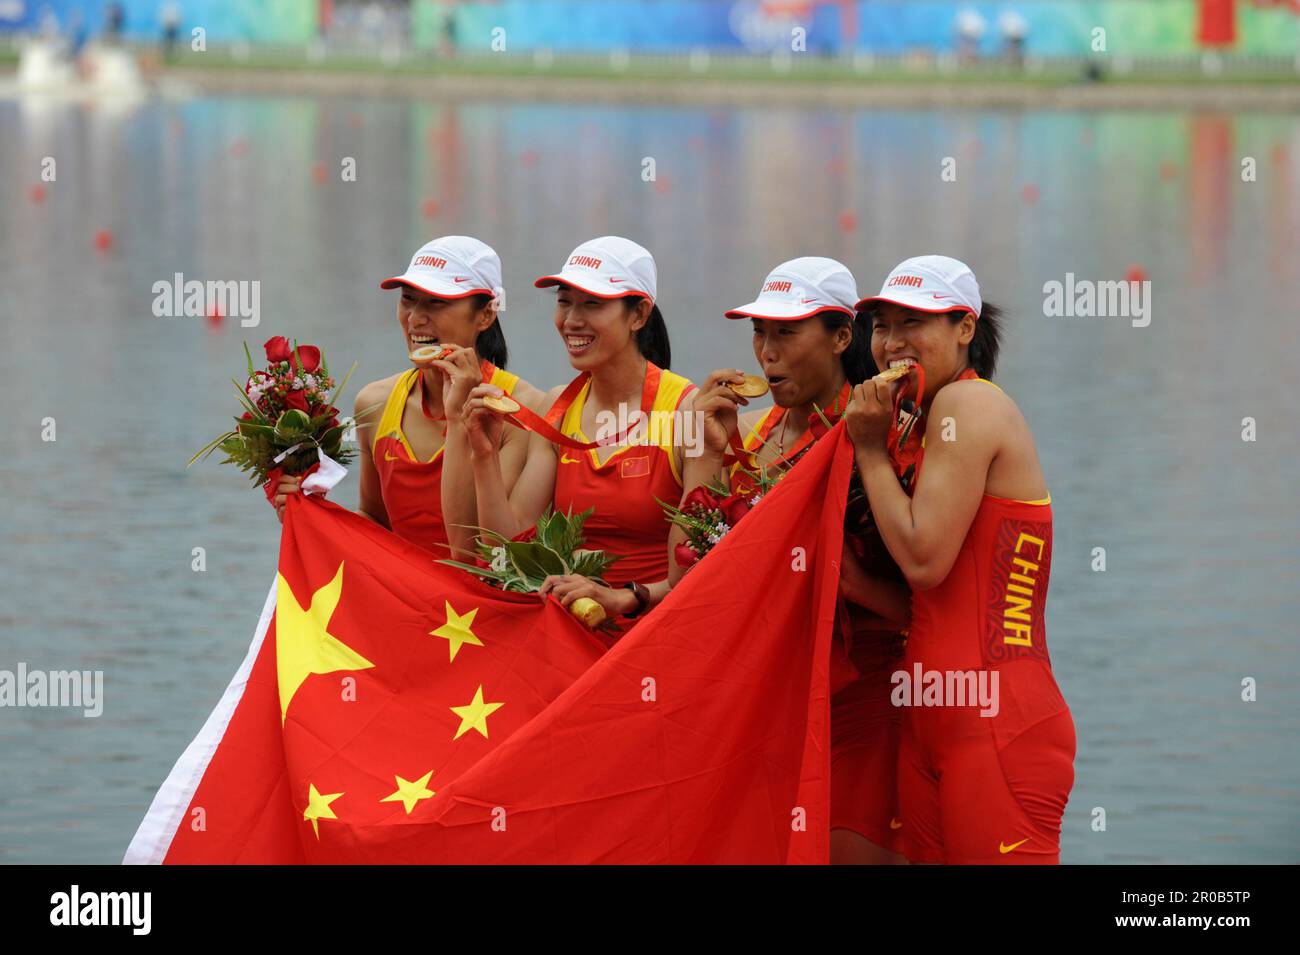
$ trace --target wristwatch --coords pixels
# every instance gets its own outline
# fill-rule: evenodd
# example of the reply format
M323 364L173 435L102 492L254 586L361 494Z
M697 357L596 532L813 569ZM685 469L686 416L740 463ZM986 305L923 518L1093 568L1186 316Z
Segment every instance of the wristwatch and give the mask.
M626 618L635 618L643 614L648 607L650 600L650 593L646 587L635 581L626 583L624 587L632 592L637 602L636 608L633 611L622 614Z

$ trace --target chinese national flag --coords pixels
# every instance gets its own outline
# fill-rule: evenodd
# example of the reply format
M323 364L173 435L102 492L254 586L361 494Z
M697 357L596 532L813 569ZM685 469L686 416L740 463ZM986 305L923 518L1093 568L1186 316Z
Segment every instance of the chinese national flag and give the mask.
M505 593L445 564L361 517L318 498L289 499L277 579L247 657L218 706L163 785L126 854L127 863L825 863L829 844L829 655L851 447L841 423L652 611L609 650L553 600Z

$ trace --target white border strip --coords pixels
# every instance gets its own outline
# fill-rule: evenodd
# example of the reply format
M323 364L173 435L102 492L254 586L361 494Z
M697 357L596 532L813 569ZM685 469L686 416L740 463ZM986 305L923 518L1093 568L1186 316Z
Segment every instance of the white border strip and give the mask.
M273 581L247 655L198 734L181 755L158 792L126 851L122 864L161 864L216 750L241 699L254 663L260 651L275 610L278 578Z

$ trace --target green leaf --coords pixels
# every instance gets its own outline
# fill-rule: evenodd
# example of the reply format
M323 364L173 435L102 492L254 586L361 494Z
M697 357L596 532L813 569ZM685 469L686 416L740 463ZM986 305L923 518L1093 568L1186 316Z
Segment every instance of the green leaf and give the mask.
M228 432L216 438L193 455L187 464L187 470L197 460L204 459L216 450L229 438L238 436L236 432Z
M522 576L538 580L538 586L547 576L564 574L568 571L560 555L536 540L525 542L513 542L506 545L507 556Z
M276 435L286 438L299 438L311 431L310 420L306 414L298 409L288 409L281 415L275 426Z
M245 408L258 417L264 417L263 413L256 406L248 397L243 387L234 378L230 379L235 386L238 395Z
M337 407L337 400L343 389L357 367L357 363L354 362L342 381L338 384L334 392L329 401L329 405ZM374 407L379 407L380 402ZM322 363L325 361L322 356Z
M246 355L248 375L251 378L256 370L254 366L250 351L246 341L243 341L243 347Z

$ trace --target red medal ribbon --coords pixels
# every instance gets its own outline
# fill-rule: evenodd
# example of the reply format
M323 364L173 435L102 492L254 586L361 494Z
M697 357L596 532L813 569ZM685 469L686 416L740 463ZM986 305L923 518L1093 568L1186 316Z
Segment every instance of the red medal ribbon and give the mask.
M539 434L554 443L582 451L624 444L630 431L643 424L648 426L661 376L661 371L654 363L647 361L647 369L644 382L641 405L642 420L617 434L599 441L581 441L561 432L558 427L566 412L591 378L591 372L584 372L570 383L547 411L544 418L521 404L519 410L503 415L517 427Z
M893 469L910 495L914 489L916 480L924 455L923 428L918 429L922 418L921 408L925 390L925 375L922 367L918 364L914 366L918 378L917 391L914 401L916 410L905 417L901 405L905 388L901 388L895 395L893 405L893 421L887 440L887 450ZM979 379L978 373L969 368L960 374L956 380Z
M809 417L808 428L792 448L783 452L777 463L791 462L805 449L828 432L829 428L820 415L815 412ZM848 405L852 390L852 384L846 381L830 408L821 410L831 428L839 421ZM738 461L743 461L749 468L757 467L757 452L745 449L737 431L732 437L730 444L737 454L724 456L724 465L730 467ZM769 419L766 435L761 435L765 440L788 409L780 408L778 413Z

